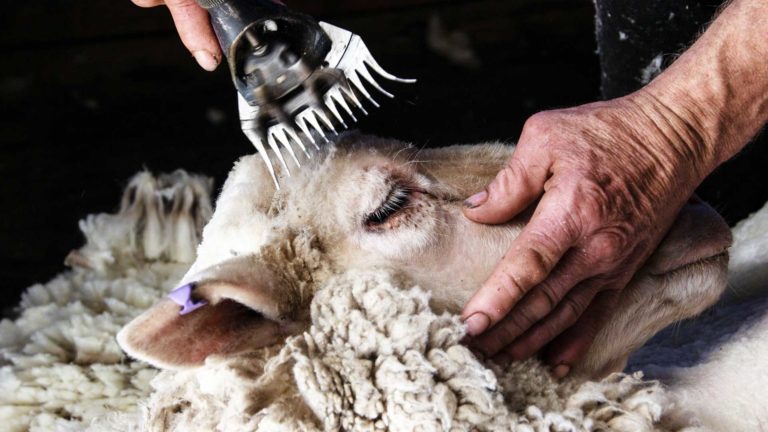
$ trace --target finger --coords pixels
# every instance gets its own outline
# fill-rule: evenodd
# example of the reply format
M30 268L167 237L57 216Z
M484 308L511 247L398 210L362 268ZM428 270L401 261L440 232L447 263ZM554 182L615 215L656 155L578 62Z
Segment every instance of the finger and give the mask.
M464 214L468 219L481 223L504 223L522 211L541 195L544 189L544 185L549 175L550 163L545 153L527 150L530 146L521 145L513 154L507 163L487 186L484 190L468 198L464 203Z
M566 295L552 313L533 326L525 334L503 349L506 354L511 360L523 360L529 358L562 333L574 325L589 307L604 282L591 279L579 285Z
M184 45L193 55L200 66L207 71L214 71L223 57L215 35L211 26L207 11L202 8L193 0L166 0L165 2L170 11L180 37Z
M584 264L584 256L575 249L571 249L564 257L545 281L535 287L494 327L474 340L472 345L489 356L495 355L503 348L507 346L533 326L552 312L571 289L592 275L592 267Z
M164 0L132 0L132 2L136 5L140 7L148 8L157 6L165 4Z
M597 334L601 330L618 300L619 290L602 290L595 298L579 320L572 326L553 340L545 350L544 359L546 363L554 368L559 368L558 378L565 377L573 366L589 349Z
M562 200L559 193L553 191L544 196L530 222L512 244L509 250L496 266L492 274L468 302L462 314L467 326L468 333L472 336L477 336L500 321L520 300L530 289L545 280L561 257L575 242L580 235L578 227L568 213L558 204Z

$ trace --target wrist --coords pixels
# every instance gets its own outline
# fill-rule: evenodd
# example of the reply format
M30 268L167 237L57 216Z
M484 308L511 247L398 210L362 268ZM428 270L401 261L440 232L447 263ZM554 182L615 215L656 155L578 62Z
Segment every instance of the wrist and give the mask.
M697 184L702 180L724 160L729 158L722 154L723 147L718 145L718 137L711 132L718 129L713 123L717 121L715 113L708 111L708 105L699 105L693 100L682 98L670 98L670 92L658 92L650 85L626 96L642 118L641 126L647 128L649 137L655 137L646 143L662 161L672 167L686 166L693 169L688 171L692 181ZM669 173L677 178L681 173L673 172Z
M768 56L768 40L761 35L768 29L768 4L761 0L734 0L711 25L698 41L665 71L635 95L638 100L650 99L648 106L674 128L689 149L689 153L696 158L694 162L707 174L737 153L760 129L768 120L768 71L765 60Z
M692 190L721 162L721 156L717 150L716 139L709 134L709 128L705 119L710 118L710 114L702 112L696 104L677 99L673 104L647 86L625 97L626 101L634 113L631 120L638 134L643 137L643 145L648 148L649 156L656 161L660 170L674 183L683 183L690 184Z
M669 70L648 85L637 92L635 96L642 100L647 99L648 103L644 104L650 113L658 117L671 128L687 150L687 156L705 176L721 164L735 155L756 132L749 130L747 119L734 119L739 112L733 105L729 93L720 83L699 81L696 77L691 77L688 70L680 68Z

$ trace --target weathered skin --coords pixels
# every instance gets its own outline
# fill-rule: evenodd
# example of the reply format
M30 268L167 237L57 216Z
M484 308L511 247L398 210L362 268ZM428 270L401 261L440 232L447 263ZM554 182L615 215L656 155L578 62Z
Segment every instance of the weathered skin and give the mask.
M206 227L197 259L181 283L197 282L196 294L212 303L186 316L178 316L179 307L166 299L128 325L117 337L123 348L133 356L165 368L196 367L211 353L234 353L276 343L306 327L312 293L332 274L354 268L388 268L431 292L434 309L459 313L474 291L486 279L530 216L525 213L506 225L482 225L464 218L461 201L471 192L487 184L509 157L514 148L498 144L459 146L419 151L397 141L347 134L335 148L318 157L288 178L281 178L281 190L276 192L258 156L247 156L237 163L221 192L213 218ZM716 301L725 286L730 231L713 209L698 201L686 205L665 240L624 291L612 317L583 359L574 366L573 373L593 378L623 368L627 355L668 324L697 314ZM387 217L374 222L369 217L399 188L403 190L407 204Z

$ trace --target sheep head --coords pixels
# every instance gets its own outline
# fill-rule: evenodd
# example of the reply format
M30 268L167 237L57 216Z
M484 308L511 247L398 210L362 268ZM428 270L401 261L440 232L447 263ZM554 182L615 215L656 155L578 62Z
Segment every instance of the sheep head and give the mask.
M309 305L315 291L331 275L354 269L384 268L431 292L433 310L457 313L492 270L531 215L526 212L507 224L491 226L473 223L462 215L462 200L488 183L513 152L511 145L491 144L419 150L397 141L347 134L289 177L281 176L281 189L276 191L258 156L245 156L233 168L223 188L213 216L205 228L196 260L180 284L194 283L194 296L208 305L182 316L178 304L166 299L127 325L117 337L128 354L166 369L198 366L210 354L233 354L274 344L307 328ZM617 318L604 338L609 344L616 339L634 347L673 320L696 313L715 300L723 288L711 289L708 297L696 293L694 287L685 292L687 297L665 297L666 306L653 307L653 291L690 283L692 270L710 272L710 279L724 280L726 260L706 260L722 256L730 241L727 227L709 207L697 203L674 227L669 237L633 282L651 300L628 294L627 310L642 304L636 315ZM627 346L621 346L592 360L592 371L600 369ZM651 324L640 335L631 319L639 313ZM698 298L695 307L686 305L690 297ZM710 241L701 240L706 229Z

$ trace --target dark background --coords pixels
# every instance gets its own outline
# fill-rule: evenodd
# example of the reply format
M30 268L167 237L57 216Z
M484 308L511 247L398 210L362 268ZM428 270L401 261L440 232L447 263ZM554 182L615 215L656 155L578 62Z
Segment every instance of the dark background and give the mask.
M164 8L140 9L127 0L32 0L5 5L0 21L0 49L3 54L0 72L0 198L0 274L3 292L0 306L5 309L17 303L19 292L32 283L45 281L64 269L63 260L68 251L83 243L76 222L86 214L115 210L124 182L138 170L170 171L180 167L214 176L219 186L236 157L254 151L239 129L234 90L224 67L211 74L200 69L178 40L169 15ZM398 76L419 78L418 85L382 84L398 96L392 102L378 97L383 106L358 124L363 131L431 146L517 138L525 118L537 111L592 101L600 97L600 73L594 33L594 8L590 0L493 0L451 1L431 0L329 1L295 0L291 6L361 35L381 65ZM766 172L742 166L731 168L730 181L715 178L705 185L704 195L733 223L756 209L768 196L748 192L743 184L765 184ZM437 14L449 30L461 30L469 36L481 63L477 69L456 65L428 48L427 22ZM753 154L745 159L754 165L766 157ZM733 194L740 189L747 200Z

